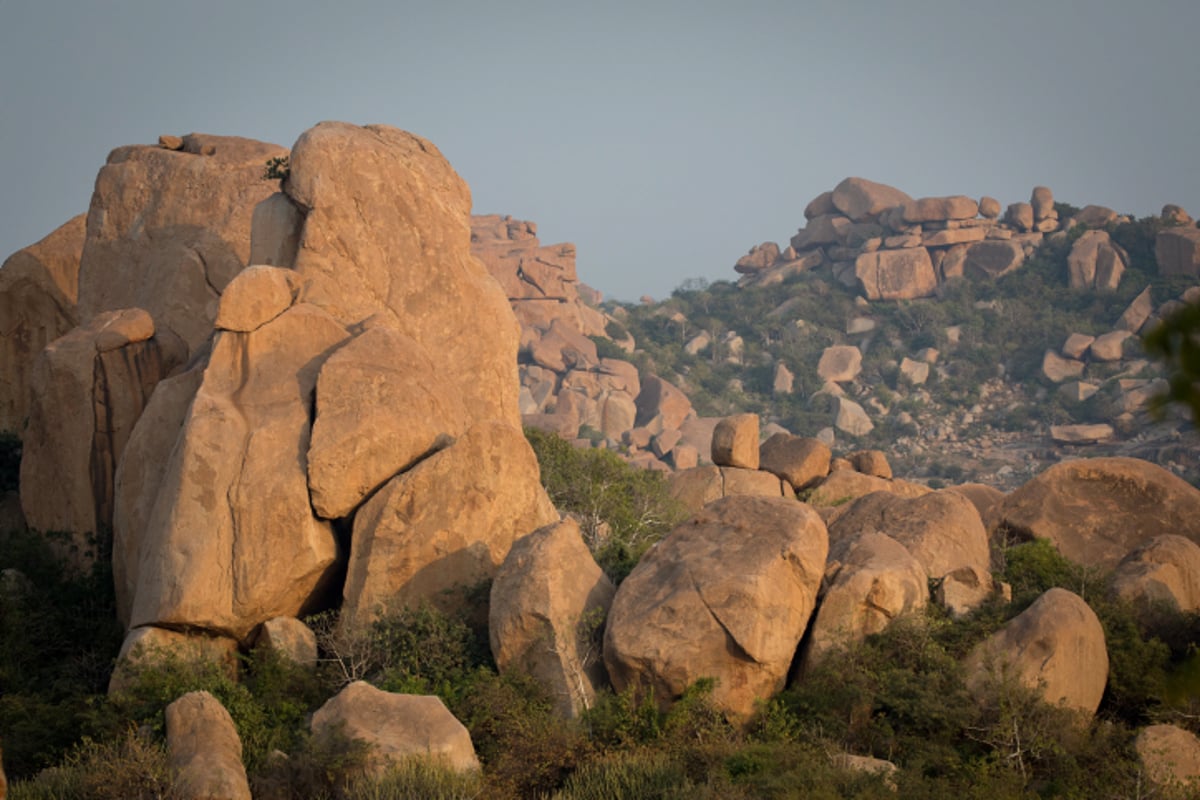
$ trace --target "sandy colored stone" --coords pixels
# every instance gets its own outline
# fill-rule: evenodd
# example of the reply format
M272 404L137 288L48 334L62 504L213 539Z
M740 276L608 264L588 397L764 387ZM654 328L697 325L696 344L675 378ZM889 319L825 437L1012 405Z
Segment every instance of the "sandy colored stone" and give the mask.
M318 662L318 649L315 633L302 621L293 617L278 617L265 621L260 627L254 645L255 649L262 648L300 666L315 668Z
M29 409L29 388L34 361L46 346L68 333L77 323L78 270L85 234L85 215L80 215L72 219L38 242L11 255L0 266L0 430L21 434Z
M1074 359L1064 358L1051 350L1047 350L1043 356L1042 371L1043 375L1054 383L1060 383L1068 380L1081 378L1085 366L1083 362Z
M20 474L21 505L27 522L36 531L70 533L68 540L50 539L52 545L77 569L87 570L96 556L97 536L112 528L115 472L125 446L155 386L175 365L177 356L165 351L155 336L151 316L139 308L98 314L86 325L53 342L37 357L31 378L32 401L24 437Z
M755 470L759 469L759 419L757 414L749 413L723 418L715 427L712 439L711 457L714 464L724 467L734 467Z
M659 418L663 429L678 429L688 417L693 414L692 406L686 395L674 385L655 375L649 375L642 381L641 389L636 399L637 415L635 424L639 427L648 425L652 420ZM708 450L708 442L705 442L705 450Z
M969 228L952 228L936 231L928 231L922 237L921 244L925 247L945 247L953 245L965 244L982 242L986 237L986 229L979 227Z
M925 384L930 374L930 364L903 357L899 366L899 372L901 377L910 384L917 386Z
M1096 337L1084 334L1076 333L1071 333L1061 347L1061 354L1068 359L1079 360L1087 353L1088 349L1096 339Z
M1138 294L1122 314L1114 327L1119 330L1124 330L1133 333L1139 332L1151 315L1154 309L1150 286L1147 286L1142 292Z
M443 380L440 365L423 345L391 327L373 327L335 351L322 366L316 383L316 411L307 458L307 480L316 516L331 519L347 516L372 492L431 452L444 446L465 431L470 422L464 405L451 384Z
M290 270L256 264L244 270L231 281L222 295L214 325L215 329L244 332L251 332L277 317L291 307L298 287L295 273Z
M1092 360L1105 362L1120 361L1125 356L1126 342L1134 335L1128 331L1124 330L1117 330L1098 336L1089 348L1089 355Z
M363 681L355 681L344 688L313 714L310 728L316 738L338 731L344 736L372 744L371 768L375 774L382 775L392 764L417 756L439 760L451 769L462 772L479 770L479 763L468 731L449 711L438 697L385 692Z
M1095 289L1112 291L1117 288L1128 262L1128 257L1120 247L1114 242L1106 231L1098 230L1089 230L1075 241L1067 258L1069 284L1072 289Z
M808 663L814 663L832 647L856 643L869 635L881 632L897 617L924 608L929 598L928 579L923 568L900 543L883 533L867 532L858 537L839 562L831 563L826 579L828 583L812 625L810 645L805 657Z
M1052 705L1061 705L1089 716L1093 715L1098 707L1108 678L1108 659L1103 628L1095 614L1080 597L1064 589L1054 588L1045 593L1027 609L973 649L965 663L969 687L976 692L985 691L990 682L1012 680L1038 692Z
M991 196L983 196L979 201L979 212L982 217L989 219L995 219L999 217L1001 210L1000 202Z
M1156 237L1155 254L1159 274L1168 276L1177 275L1196 277L1200 275L1200 228L1192 227L1175 227L1159 231Z
M837 209L833 201L833 191L827 191L820 194L807 204L803 212L806 219L811 219L817 216L827 214L836 213Z
M845 456L851 463L857 472L889 480L893 478L893 472L885 453L879 450L858 450L850 453Z
M954 492L962 495L972 502L986 526L991 510L1006 496L1003 492L991 486L979 483L968 483L947 487L946 491Z
M249 262L252 219L257 205L277 191L277 182L263 177L266 160L288 154L283 147L247 139L193 134L185 137L182 151L150 146L132 146L115 149L97 176L88 216L87 234L79 270L79 314L83 320L103 311L135 307L147 309L162 335L169 331L183 340L191 355L208 338L217 310L217 302L226 285Z
M732 467L720 467L723 496L795 497L789 484L769 472Z
M766 242L755 246L744 256L737 261L734 267L734 271L740 274L753 274L773 266L779 258L780 252L778 244L774 242Z
M1051 467L1009 494L994 511L993 536L1001 529L1024 538L1036 537L1050 540L1065 557L1080 564L1111 567L1144 542L1164 534L1178 534L1200 544L1200 491L1166 470L1148 462L1131 458L1091 458L1062 462Z
M151 626L132 629L126 636L116 660L116 664L108 685L108 694L121 693L133 685L139 669L157 667L167 660L187 665L195 665L204 670L213 669L236 681L237 669L237 641L227 637L205 635L201 633L188 634Z
M1014 203L1007 207L1004 217L1004 222L1019 231L1032 231L1035 223L1034 215L1034 211L1031 205L1027 203Z
M1052 191L1048 187L1042 186L1037 186L1032 190L1030 203L1036 220L1040 221L1052 217L1057 217L1054 207L1054 199Z
M232 718L222 704L207 691L192 691L169 703L165 710L166 739L169 764L175 775L172 785L173 792L182 800L250 800L251 796L246 772L242 762L242 745Z
M757 699L766 699L782 689L798 644L814 608L825 563L827 544L825 527L816 513L804 505L785 499L732 497L714 502L652 549L619 587L605 632L604 659L615 688L650 692L659 703L671 702L700 677L717 678L711 700L736 722L750 718Z
M302 298L326 310L343 325L353 325L379 313L398 331L429 347L438 346L442 378L461 399L472 419L497 419L519 426L517 363L519 329L505 293L470 251L470 190L432 143L396 128L378 125L362 127L336 122L324 122L303 133L293 147L285 191L306 213L294 268L308 283Z
M772 394L777 396L791 394L794 386L795 376L789 368L781 362L776 364L772 382Z
M853 345L835 345L825 348L818 362L817 369L818 376L824 381L841 382L850 381L857 377L862 368L862 354L858 347Z
M1125 556L1117 566L1112 577L1111 589L1116 596L1147 608L1161 603L1185 613L1200 611L1200 545L1184 537L1167 533L1150 540Z
M668 491L688 512L697 512L709 503L724 497L724 484L721 468L710 465L705 465L677 471L668 477Z
M922 485L899 480L887 480L855 471L849 461L842 459L834 459L831 464L829 475L815 487L807 502L815 506L844 506L856 498L878 491L886 492L906 497L915 497L932 491ZM838 469L838 462L843 462L846 468Z
M936 273L927 249L923 247L913 247L904 249L879 251L861 254L854 262L854 276L864 296L870 300L884 300L915 299L932 295L937 285Z
M913 199L909 195L895 188L861 178L851 177L840 182L832 194L832 202L839 211L857 222L873 217L890 208L901 206Z
M600 652L601 627L615 594L614 586L597 565L584 542L577 522L565 519L536 530L515 543L497 573L491 588L488 628L493 656L500 671L515 669L529 674L546 690L559 714L572 719L594 704L596 690L607 683Z
M425 600L446 611L464 608L463 591L493 577L516 540L559 518L540 483L538 462L520 430L496 421L477 423L456 441L385 484L355 514L342 611L344 619L356 624L371 620L385 604L416 605Z
M974 199L959 195L955 196L921 198L904 202L901 206L904 222L917 223L975 218L979 212L979 205Z
M793 436L786 433L776 433L762 443L759 449L759 469L772 473L787 482L797 491L804 489L825 478L829 471L831 452L829 447L817 439Z
M1002 240L989 239L970 244L965 251L962 268L964 276L976 279L993 279L1009 274L1023 265L1025 258L1024 248L1017 242Z
M835 400L835 412L834 427L852 436L864 436L873 430L874 426L866 412L859 404L845 397L840 397Z
M1111 439L1114 435L1114 430L1112 426L1106 423L1093 423L1089 424L1063 425L1050 426L1050 436L1053 441L1066 444L1092 444Z
M129 625L153 624L201 627L242 639L260 623L276 616L296 616L319 594L332 573L337 549L331 524L314 518L309 499L305 458L310 436L309 416L319 367L348 337L342 326L319 308L301 302L252 333L218 331L197 390L160 474L146 476L138 492L129 502L139 516L151 508L142 529L130 528L121 548L140 556L123 567L127 583L135 588Z
M1102 228L1116 220L1118 215L1112 208L1091 204L1084 207L1074 215L1075 223L1091 228Z
M1145 775L1150 786L1168 800L1180 800L1195 796L1200 786L1200 741L1195 734L1174 725L1159 724L1148 726L1139 731L1133 746L1145 770Z

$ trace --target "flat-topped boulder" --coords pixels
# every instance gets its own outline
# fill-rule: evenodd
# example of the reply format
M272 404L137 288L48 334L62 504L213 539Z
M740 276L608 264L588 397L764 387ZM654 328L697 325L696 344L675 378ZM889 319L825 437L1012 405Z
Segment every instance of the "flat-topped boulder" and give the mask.
M912 200L909 195L893 187L856 177L850 177L843 180L833 191L831 199L834 206L842 213L854 221L860 221L876 217L885 210L900 206Z

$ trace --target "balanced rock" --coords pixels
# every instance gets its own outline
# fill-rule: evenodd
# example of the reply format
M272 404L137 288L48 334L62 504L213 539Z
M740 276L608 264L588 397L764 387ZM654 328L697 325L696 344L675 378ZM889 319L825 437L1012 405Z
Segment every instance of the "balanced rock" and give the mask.
M1160 603L1181 612L1188 613L1200 610L1200 545L1184 537L1167 533L1152 539L1131 552L1118 564L1112 579L1111 588L1115 595L1149 609Z
M1156 791L1156 795L1171 800L1195 797L1200 785L1200 741L1195 734L1174 725L1160 724L1147 726L1139 732L1133 744L1145 771L1148 784Z
M115 149L97 176L88 214L88 230L79 268L79 317L86 320L101 312L136 307L148 310L161 336L174 335L183 340L190 355L197 351L211 332L220 296L233 277L249 263L252 219L257 206L276 192L278 183L263 176L267 160L287 155L286 148L248 139L194 134L184 137L181 151L152 146L131 146Z
M976 692L985 691L989 686L1009 680L1039 692L1048 703L1063 706L1089 716L1093 715L1098 707L1107 682L1109 664L1103 628L1092 609L1078 596L1064 589L1054 588L1045 593L1027 609L975 648L967 658L968 685Z
M468 731L449 711L439 697L384 692L363 681L355 681L344 688L313 714L310 728L317 738L337 733L372 745L371 769L377 775L381 775L391 766L408 758L417 757L431 758L456 771L465 772L479 769L479 763Z
M837 210L856 222L876 217L885 210L903 205L913 199L901 191L890 186L855 177L849 177L839 183L832 193L832 201Z
M828 548L825 527L816 513L805 505L784 499L731 497L712 503L690 521L678 527L645 556L619 588L610 613L605 637L604 660L617 692L633 685L663 704L682 695L683 691L701 677L717 678L711 699L729 716L741 722L753 713L756 700L766 699L783 688L790 664L814 608Z
M832 454L828 445L814 438L799 437L784 433L776 433L763 442L759 449L759 468L771 473L788 482L794 490L799 491L812 485L825 478L828 473Z
M1048 187L1042 186L1037 186L1032 190L1030 204L1032 208L1035 219L1039 221L1057 216L1054 207L1054 199L1052 191Z
M1158 535L1178 534L1200 544L1200 491L1166 470L1148 462L1130 458L1090 458L1057 463L1009 494L994 511L993 534L1002 529L1024 538L1049 539L1065 557L1079 564L1114 567L1126 554Z
M885 454L879 450L861 450L848 453L846 457L858 472L888 480L892 479L893 472Z
M749 413L723 418L717 425L713 433L711 453L712 460L717 466L742 468L756 471L759 467L759 419L757 414Z
M1001 210L1000 202L991 196L983 196L979 201L979 214L984 218L993 220L999 217Z
M1176 275L1195 277L1200 276L1200 228L1192 227L1175 227L1159 231L1156 237L1155 254L1159 274L1167 276Z
M80 215L69 221L38 242L9 256L0 267L0 376L0 430L21 434L29 410L31 374L34 362L45 347L66 334L77 324L78 269L85 236L85 215Z
M386 483L355 514L342 614L347 624L366 624L388 604L416 605L425 600L448 612L466 607L462 590L494 577L514 541L559 518L539 481L539 467L533 452L520 430L501 422L491 421L476 424L454 442Z
M1033 231L1035 222L1033 207L1027 203L1014 203L1007 207L1004 217L1004 222L1019 231Z
M207 691L194 691L181 696L165 708L167 749L170 767L175 774L172 789L181 800L250 800L251 796L246 772L242 762L242 745L232 718L222 704Z
M593 705L597 688L607 683L599 650L602 626L616 589L596 564L582 538L578 524L569 518L536 530L515 543L497 573L491 589L488 629L492 652L499 670L518 669L533 677L553 699L557 711L565 717L574 717Z
M933 294L937 286L937 278L928 250L923 246L903 249L866 252L858 256L854 263L854 277L867 300L893 300L923 298Z

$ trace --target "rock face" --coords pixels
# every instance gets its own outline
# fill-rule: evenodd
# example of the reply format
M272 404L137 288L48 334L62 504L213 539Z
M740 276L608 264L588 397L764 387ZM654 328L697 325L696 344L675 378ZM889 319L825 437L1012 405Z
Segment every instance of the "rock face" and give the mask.
M663 702L677 697L699 677L716 677L713 701L733 719L748 719L757 698L766 698L783 688L786 674L815 603L827 549L825 527L815 512L803 505L784 499L732 497L713 502L692 520L678 527L643 559L617 591L605 635L604 660L616 690L637 686Z
M385 692L362 681L356 681L347 686L314 713L311 724L313 734L319 737L338 730L347 737L367 742L373 746L373 768L376 774L383 774L391 764L412 756L427 756L441 761L450 768L459 771L479 770L479 763L468 731L447 709L438 697L401 694Z
M841 560L830 563L826 578L830 586L825 591L812 626L811 638L806 658L810 661L817 659L832 647L851 644L884 629L898 616L924 608L929 598L928 580L925 570L903 545L883 533L868 532L857 537Z
M1166 534L1152 539L1128 554L1118 565L1113 576L1111 587L1114 594L1145 608L1161 603L1185 613L1200 610L1200 545L1182 536Z
M548 692L560 714L573 718L593 705L596 689L606 683L600 652L600 631L616 590L596 564L583 541L578 524L569 519L539 529L515 543L492 583L489 617L489 634L492 652L499 670L519 669L534 677Z
M721 419L714 430L712 441L712 462L718 466L757 470L759 466L759 419L757 414L741 414Z
M1173 474L1146 461L1127 458L1093 458L1057 463L1016 490L994 509L993 533L1002 527L1019 536L1049 539L1065 557L1080 564L1113 567L1129 552L1156 536L1173 533L1200 543L1200 492Z
M1194 797L1196 789L1200 787L1200 739L1190 732L1173 725L1160 724L1148 726L1139 732L1134 744L1136 752L1144 767L1148 783L1165 798L1179 798Z
M70 331L77 322L78 271L85 233L85 216L80 214L38 242L8 257L0 267L0 366L0 432L22 433L29 409L31 374L34 362L45 347Z
M1012 679L1025 686L1037 690L1052 705L1062 705L1090 716L1098 707L1107 682L1108 662L1103 629L1097 617L1082 599L1067 590L1055 588L1042 595L1035 603L974 649L967 659L968 684L976 691L982 690L990 680Z
M263 177L266 160L288 154L283 147L246 139L193 134L183 138L183 149L175 151L155 146L132 146L115 149L98 175L87 218L87 234L79 269L79 318L84 321L101 312L125 308L143 308L150 313L161 336L175 335L185 342L189 354L194 353L210 334L220 295L231 279L249 262L252 219L256 208L276 191L276 183Z
M1069 286L1074 289L1089 289L1116 290L1128 262L1128 257L1120 247L1113 242L1106 231L1098 230L1089 230L1075 242L1068 256Z
M95 557L98 536L113 524L114 480L117 464L156 383L174 367L178 356L160 345L150 315L139 309L100 313L87 324L50 344L36 360L31 381L33 400L23 446L20 481L23 511L30 528L42 531L57 531L72 534L63 553L76 568L87 569Z
M859 255L854 263L854 275L865 297L869 300L893 300L923 298L932 295L937 286L937 277L927 249L922 246L902 249L867 252Z
M231 717L221 703L207 691L196 691L184 695L168 705L165 710L167 746L170 766L176 773L172 788L183 800L250 800L251 796L246 773L242 761L242 745Z
M343 619L361 622L373 618L383 603L416 604L424 599L445 610L460 609L465 601L461 591L493 577L515 540L559 518L539 481L539 468L531 447L517 428L495 420L473 426L459 440L386 483L355 514L342 611Z
M331 122L320 124L302 134L293 147L285 192L305 211L294 268L309 284L304 297L344 325L357 324L379 313L389 326L415 340L439 348L440 377L461 400L473 419L497 419L519 427L517 367L518 329L504 293L470 251L470 190L430 142L389 126L358 126Z
M1200 276L1200 228L1190 227L1178 227L1161 230L1156 236L1155 253L1159 274L1166 275Z

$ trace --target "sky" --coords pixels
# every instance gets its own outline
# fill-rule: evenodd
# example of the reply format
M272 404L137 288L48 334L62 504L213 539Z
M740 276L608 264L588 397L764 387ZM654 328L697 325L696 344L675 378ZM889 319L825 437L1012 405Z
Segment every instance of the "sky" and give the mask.
M666 296L687 278L732 279L735 260L761 241L785 242L801 226L806 203L851 174L894 185L913 196L991 195L1005 204L1028 200L1033 185L1046 185L1065 203L1104 205L1143 217L1175 202L1200 217L1200 1L1010 0L1003 2L808 0L541 2L292 0L186 3L134 0L0 0L0 259L37 240L88 206L96 173L113 147L193 132L247 136L286 145L321 120L392 124L433 140L471 187L476 213L502 213L537 222L542 243L575 242L580 279L618 300Z

